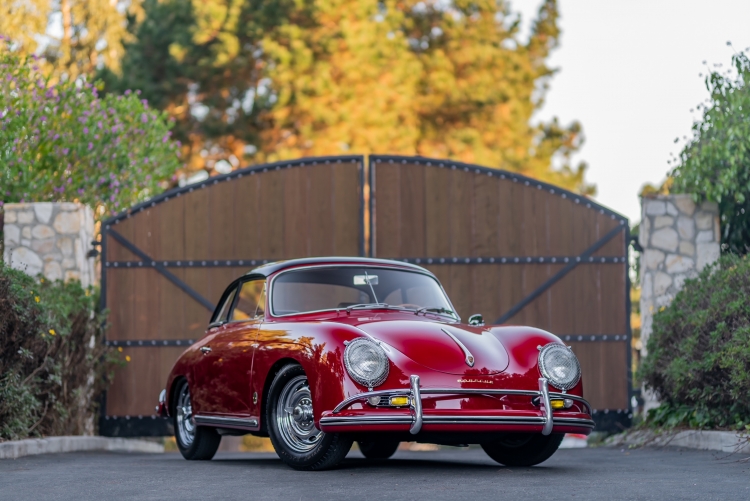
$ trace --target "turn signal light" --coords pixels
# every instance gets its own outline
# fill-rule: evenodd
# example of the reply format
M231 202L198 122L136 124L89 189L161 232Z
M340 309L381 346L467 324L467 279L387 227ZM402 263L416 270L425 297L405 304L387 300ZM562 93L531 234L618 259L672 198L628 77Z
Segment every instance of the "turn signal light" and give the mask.
M409 397L407 396L392 396L389 401L390 405L395 406L405 406L409 405Z
M572 407L573 403L573 399L550 399L550 405L553 410L568 409Z

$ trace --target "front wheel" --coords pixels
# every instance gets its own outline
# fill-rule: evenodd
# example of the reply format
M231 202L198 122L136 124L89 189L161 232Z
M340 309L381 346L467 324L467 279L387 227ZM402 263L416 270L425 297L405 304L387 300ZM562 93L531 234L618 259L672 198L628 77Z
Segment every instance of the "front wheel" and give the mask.
M358 444L360 450L367 460L384 460L389 458L397 451L400 442L396 441L382 440L384 441L372 442L359 441Z
M351 448L352 440L345 435L333 433L324 433L315 427L313 414L312 397L307 378L301 365L288 365L280 370L270 386L267 403L267 418L269 436L273 446L280 459L289 466L298 470L321 470L333 468L341 462Z
M220 444L221 437L214 428L200 427L196 426L194 419L188 382L184 380L180 385L175 397L174 416L175 437L178 448L185 459L192 460L209 460L213 458Z
M495 441L480 444L484 451L494 460L501 464L508 466L534 466L547 460L556 452L564 437L564 434L553 434L546 436L538 434L513 433Z

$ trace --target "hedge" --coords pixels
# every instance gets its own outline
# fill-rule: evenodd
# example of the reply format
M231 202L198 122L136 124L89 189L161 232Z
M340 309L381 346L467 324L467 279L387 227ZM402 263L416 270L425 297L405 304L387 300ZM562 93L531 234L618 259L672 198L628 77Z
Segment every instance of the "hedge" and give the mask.
M638 373L645 385L655 391L663 405L649 413L648 421L651 425L672 427L750 429L750 259L727 254L717 262L703 270L698 277L687 281L670 305L654 315L652 333L647 342L647 354Z
M43 279L37 280L0 262L0 440L15 440L34 436L91 434L95 432L97 397L111 378L110 372L118 359L117 354L104 347L101 341L103 333L103 314L97 311L97 292L94 288L83 289L79 283L50 282Z

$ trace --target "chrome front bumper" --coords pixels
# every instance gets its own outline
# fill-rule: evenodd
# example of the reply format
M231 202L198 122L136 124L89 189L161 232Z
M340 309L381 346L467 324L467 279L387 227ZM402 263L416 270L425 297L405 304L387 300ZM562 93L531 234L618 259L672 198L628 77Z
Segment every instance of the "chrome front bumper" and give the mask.
M334 408L332 415L322 417L319 422L324 426L375 425L401 425L408 424L410 433L416 435L421 431L423 424L527 425L542 425L542 435L550 435L555 424L594 428L594 423L591 419L569 418L553 418L550 398L571 399L585 406L590 417L593 413L590 404L584 399L577 396L549 391L547 378L539 378L539 391L503 389L431 388L421 388L419 375L410 375L410 388L372 391L358 394L347 398ZM425 416L422 411L422 395L521 395L540 398L540 402L544 416L481 416L461 415L447 416L443 415ZM381 396L408 396L411 415L335 416L353 403Z

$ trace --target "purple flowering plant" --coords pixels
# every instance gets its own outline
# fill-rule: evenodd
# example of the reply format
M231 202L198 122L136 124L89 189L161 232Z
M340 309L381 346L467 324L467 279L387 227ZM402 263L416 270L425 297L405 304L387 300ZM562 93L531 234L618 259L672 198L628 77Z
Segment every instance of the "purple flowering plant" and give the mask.
M179 167L178 144L171 140L171 124L166 115L150 108L133 93L124 96L112 94L99 97L96 85L80 80L52 84L36 69L32 58L25 58L11 51L9 46L0 42L0 206L5 203L37 201L79 201L104 210L95 212L100 216L117 212L155 195L168 186L168 182Z

